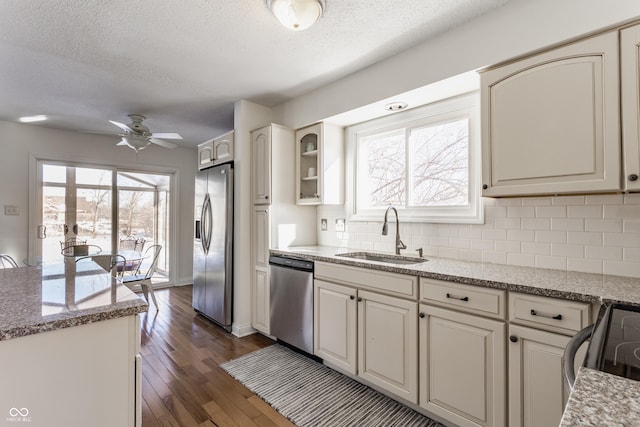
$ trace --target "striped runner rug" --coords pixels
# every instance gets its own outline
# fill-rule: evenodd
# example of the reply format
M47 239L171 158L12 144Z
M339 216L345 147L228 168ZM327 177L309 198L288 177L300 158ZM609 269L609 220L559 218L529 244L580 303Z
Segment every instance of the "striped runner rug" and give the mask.
M219 365L229 374L299 427L314 427L319 426L342 427L352 426L363 427L369 426L374 427L410 427L414 426L429 427L441 427L442 425L397 402L390 398L338 372L280 345L276 344Z

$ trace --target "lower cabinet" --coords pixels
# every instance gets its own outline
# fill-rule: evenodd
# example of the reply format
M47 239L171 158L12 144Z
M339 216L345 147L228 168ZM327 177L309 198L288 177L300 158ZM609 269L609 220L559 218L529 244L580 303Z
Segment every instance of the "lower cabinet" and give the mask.
M505 425L506 397L505 359L506 325L504 321L494 320L427 305L420 303L420 407L460 426L491 426L500 427Z
M418 374L417 351L417 305L416 301L410 301L366 291L358 290L358 375L364 379L385 389L413 403L418 403L418 393L417 380Z
M509 423L510 427L555 427L559 425L567 397L563 381L562 368L562 360L564 349L569 341L570 337L550 332L510 324L509 331L510 340L509 347Z
M270 335L270 298L269 261L270 229L269 227L270 219L269 210L261 206L256 206L253 211L251 232L253 240L251 260L253 269L252 274L252 327L257 330L267 335Z
M314 283L315 300L314 353L330 364L361 378L412 403L418 404L417 369L417 302L380 294L316 279Z

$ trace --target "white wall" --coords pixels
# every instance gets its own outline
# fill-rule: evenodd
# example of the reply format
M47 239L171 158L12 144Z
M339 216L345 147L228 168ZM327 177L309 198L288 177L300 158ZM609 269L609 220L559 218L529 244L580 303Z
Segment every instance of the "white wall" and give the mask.
M29 211L30 203L29 184L29 162L32 155L43 158L62 159L97 164L163 171L176 171L177 184L175 198L177 205L177 223L175 249L177 271L175 271L176 284L192 284L192 261L193 249L192 234L194 199L194 183L197 166L197 153L195 149L179 148L170 150L154 146L147 147L137 154L127 147L116 147L117 139L113 137L50 129L41 126L27 125L0 121L0 253L8 253L20 261L27 257L29 241ZM4 216L4 205L14 205L19 208L20 216Z
M274 121L289 127L296 128L384 99L466 72L484 67L623 22L640 17L640 2L636 0L618 0L611 2L599 0L512 0L504 6L460 27L347 77L274 108Z

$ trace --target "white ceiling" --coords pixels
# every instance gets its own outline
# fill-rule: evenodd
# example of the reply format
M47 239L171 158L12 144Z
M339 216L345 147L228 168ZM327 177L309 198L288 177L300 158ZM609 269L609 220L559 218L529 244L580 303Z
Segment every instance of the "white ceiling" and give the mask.
M192 146L233 129L233 102L244 99L271 107L303 94L382 60L505 4L508 0L327 0L323 16L312 28L301 32L291 32L280 25L262 0L1 0L0 8L0 120L14 121L21 116L44 114L52 119L37 125L74 130L117 132L118 128L108 123L108 119L128 123L127 114L136 113L147 116L145 123L153 132L179 132L184 138L183 145Z

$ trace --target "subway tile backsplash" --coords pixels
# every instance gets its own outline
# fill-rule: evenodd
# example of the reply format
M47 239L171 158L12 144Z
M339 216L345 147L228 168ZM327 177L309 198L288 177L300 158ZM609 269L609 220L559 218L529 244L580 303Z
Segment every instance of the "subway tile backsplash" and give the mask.
M640 277L640 194L614 194L606 195L566 196L496 199L484 199L485 209L485 224L440 224L403 222L400 212L401 238L409 248L404 253L411 254L421 246L426 257L433 256L483 262L635 277ZM322 231L318 228L318 244L366 250L394 252L395 223L390 222L388 236L381 236L382 214L379 222L361 222L347 221L345 232L337 232L331 225L327 231ZM328 224L335 224L335 219L344 217L343 207L319 206L318 217L328 218Z

